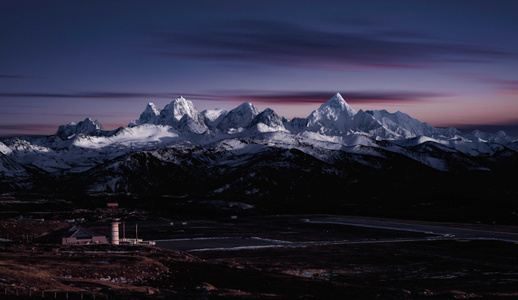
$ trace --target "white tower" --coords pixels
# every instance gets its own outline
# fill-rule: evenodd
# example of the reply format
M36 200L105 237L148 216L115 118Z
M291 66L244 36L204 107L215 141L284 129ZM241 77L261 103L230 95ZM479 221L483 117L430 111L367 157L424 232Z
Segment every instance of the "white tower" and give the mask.
M119 229L120 219L118 218L116 218L112 220L111 237L111 244L114 245L119 245Z

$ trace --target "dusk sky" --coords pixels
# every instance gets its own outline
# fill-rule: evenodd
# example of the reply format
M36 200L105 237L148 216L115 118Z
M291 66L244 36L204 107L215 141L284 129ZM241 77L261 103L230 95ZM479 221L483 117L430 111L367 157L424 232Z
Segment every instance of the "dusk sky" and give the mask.
M322 1L194 1L44 1L0 0L0 136L40 134L54 134L59 125L83 120L87 117L99 120L108 131L139 117L149 101L161 108L180 95L194 102L199 110L216 108L231 109L245 101L251 102L261 109L269 107L287 118L306 117L338 91L355 110L386 109L390 112L400 111L438 127L453 126L463 130L478 128L492 132L502 129L518 137L518 0L427 1Z

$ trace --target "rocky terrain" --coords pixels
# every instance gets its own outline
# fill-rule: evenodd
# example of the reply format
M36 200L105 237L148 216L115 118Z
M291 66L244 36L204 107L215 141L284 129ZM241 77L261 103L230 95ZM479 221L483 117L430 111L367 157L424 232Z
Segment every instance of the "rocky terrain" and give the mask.
M355 112L338 93L305 118L284 119L268 108L261 112L251 103L243 103L231 111L214 110L199 112L191 101L179 97L161 110L149 103L139 118L129 123L128 127L110 131L104 130L101 124L88 118L83 121L60 126L55 135L39 137L23 137L4 139L0 144L0 192L30 192L65 196L103 194L170 196L174 198L188 197L244 201L271 209L312 211L342 211L351 205L357 206L363 201L409 206L431 203L430 212L453 202L453 209L465 209L468 203L478 207L490 201L507 212L506 219L513 219L518 208L512 204L518 193L512 174L518 166L518 141L502 132L491 134L478 131L464 133L452 128L436 128L400 112L390 113L385 110Z

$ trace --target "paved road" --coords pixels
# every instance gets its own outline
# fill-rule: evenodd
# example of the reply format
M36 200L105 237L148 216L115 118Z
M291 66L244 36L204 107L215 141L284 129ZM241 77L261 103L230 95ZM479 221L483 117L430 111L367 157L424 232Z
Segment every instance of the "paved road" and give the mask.
M201 251L234 250L252 249L276 247L284 243L280 241L274 241L266 239L254 238L223 237L222 237L211 237L207 238L179 239L159 240L155 241L158 247L179 251Z
M458 228L442 226L432 225L413 224L394 222L383 220L368 220L350 217L324 217L320 218L315 218L302 220L309 223L330 224L337 224L341 225L374 228L389 230L416 232L434 235L438 235L446 238L465 239L486 239L503 241L508 242L518 243L518 233L510 233L482 230Z
M316 246L327 246L334 245L355 244L384 243L393 243L419 241L424 241L437 240L437 237L411 238L399 238L372 240L357 240L319 241L300 242L280 241L258 238L238 238L223 237L219 238L182 239L174 240L159 240L155 241L157 247L178 251L190 251L194 252L207 251L229 251L274 248L296 248Z
M383 230L390 230L422 233L427 234L419 238L396 238L376 240L360 240L324 241L296 242L273 240L255 237L211 237L187 239L179 239L159 240L155 241L158 247L181 251L231 251L249 249L274 248L288 248L333 245L374 243L392 243L416 241L425 241L449 239L458 240L473 240L477 239L494 240L509 242L518 243L518 233L511 233L483 230L469 229L432 225L400 223L395 221L383 220L369 220L352 217L312 217L309 219L302 219L301 222L317 224L334 224L339 225L382 229Z

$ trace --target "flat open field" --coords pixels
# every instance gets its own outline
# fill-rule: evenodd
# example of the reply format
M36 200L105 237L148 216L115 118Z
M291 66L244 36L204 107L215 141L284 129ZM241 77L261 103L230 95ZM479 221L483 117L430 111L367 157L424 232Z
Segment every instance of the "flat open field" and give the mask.
M67 291L69 299L93 299L94 295L99 299L202 299L352 299L455 299L470 298L493 299L512 299L518 296L518 246L513 239L517 238L518 228L511 226L502 226L422 222L384 219L317 215L285 215L281 216L256 216L210 220L195 220L183 221L161 218L141 217L126 221L126 236L131 237L137 222L139 238L157 240L157 247L130 247L105 245L81 247L16 242L0 243L0 290L15 298L15 292L25 296L34 295L64 299ZM85 222L83 226L100 231L108 231L108 222L102 220L94 222ZM23 226L22 221L16 221L17 228ZM6 228L13 224L4 221ZM27 221L26 227L35 222Z

